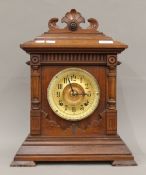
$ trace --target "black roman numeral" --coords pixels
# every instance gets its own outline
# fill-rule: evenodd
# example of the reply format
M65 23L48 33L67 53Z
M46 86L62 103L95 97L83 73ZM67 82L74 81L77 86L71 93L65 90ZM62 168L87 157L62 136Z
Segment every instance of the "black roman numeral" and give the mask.
M73 106L72 108L72 112L76 112L76 107Z
M62 84L58 84L58 89L62 89L63 87L63 85Z

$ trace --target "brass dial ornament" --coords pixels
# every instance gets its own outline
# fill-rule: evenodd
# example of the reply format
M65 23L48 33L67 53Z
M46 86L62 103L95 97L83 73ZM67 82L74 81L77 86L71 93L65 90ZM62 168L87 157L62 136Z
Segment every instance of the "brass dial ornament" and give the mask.
M47 92L47 96L49 104L52 110L60 117L64 119L74 121L83 119L87 117L94 112L94 111L97 107L99 103L100 95L100 89L97 80L88 72L82 69L78 68L68 68L61 71L54 76L51 81L48 87Z

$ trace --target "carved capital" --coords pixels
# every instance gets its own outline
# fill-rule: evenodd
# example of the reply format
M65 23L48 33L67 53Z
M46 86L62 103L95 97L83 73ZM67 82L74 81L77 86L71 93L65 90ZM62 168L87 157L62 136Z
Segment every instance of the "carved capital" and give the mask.
M38 65L32 65L31 68L31 75L33 83L34 81L37 77L40 77L40 66ZM36 78L35 79L35 77L36 77Z
M31 55L30 60L30 64L33 65L39 65L40 63L40 56L38 55Z
M109 66L112 70L117 64L117 56L115 55L108 55L107 58L107 66Z

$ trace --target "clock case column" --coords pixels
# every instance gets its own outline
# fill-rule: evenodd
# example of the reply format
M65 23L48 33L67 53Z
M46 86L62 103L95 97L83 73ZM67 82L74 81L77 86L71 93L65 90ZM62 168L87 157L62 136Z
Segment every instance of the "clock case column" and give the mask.
M41 70L40 61L40 57L39 53L38 55L31 54L30 56L30 60L31 76L31 103L30 120L30 126L31 124L30 131L30 135L40 135L41 133Z
M106 131L107 135L112 135L117 134L117 118L116 101L116 77L117 61L117 55L107 55L107 70L106 68L107 74L107 98L106 103L107 101L106 110Z

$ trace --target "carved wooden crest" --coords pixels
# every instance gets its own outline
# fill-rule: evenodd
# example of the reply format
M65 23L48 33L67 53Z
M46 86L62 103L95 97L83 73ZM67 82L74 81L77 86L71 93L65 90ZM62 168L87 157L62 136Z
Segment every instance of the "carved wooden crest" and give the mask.
M68 25L64 28L59 28L59 25L58 27L57 23L59 19L57 18L51 18L48 23L49 31L50 32L54 31L61 32L73 32L82 31L86 32L90 31L90 32L94 31L93 32L97 31L99 25L97 20L93 18L90 18L88 19L89 25L86 29L83 29L80 25L80 23L85 23L85 20L83 16L82 18L82 15L74 9L71 9L71 11L66 13L64 17L61 20L62 23L66 23Z

